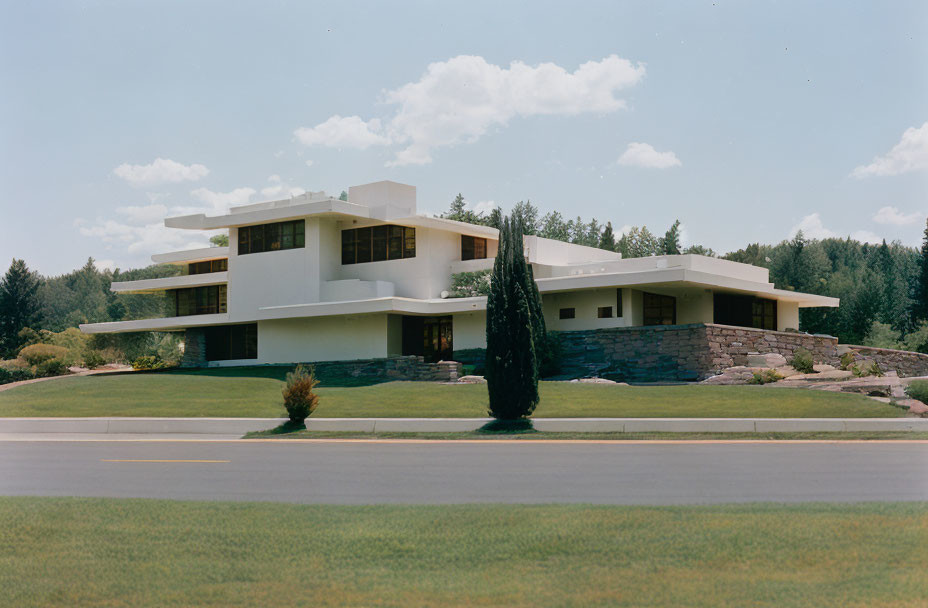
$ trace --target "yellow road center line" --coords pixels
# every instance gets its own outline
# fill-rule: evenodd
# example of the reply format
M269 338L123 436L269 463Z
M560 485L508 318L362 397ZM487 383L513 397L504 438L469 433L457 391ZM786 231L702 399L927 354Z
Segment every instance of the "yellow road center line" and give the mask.
M142 463L229 463L229 460L214 460L192 459L101 459L101 462Z

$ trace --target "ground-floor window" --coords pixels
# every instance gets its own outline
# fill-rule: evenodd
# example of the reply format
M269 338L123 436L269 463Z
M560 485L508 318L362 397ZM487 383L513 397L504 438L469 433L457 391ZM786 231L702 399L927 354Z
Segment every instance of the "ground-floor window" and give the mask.
M676 301L675 297L649 293L643 293L643 323L645 326L656 325L672 325L676 324Z
M426 361L433 362L441 360L451 360L453 356L453 323L451 315L436 317L426 317L404 316L402 320L402 354L423 356Z
M250 324L205 327L206 359L210 361L249 359L256 359L258 355L257 347L258 337L257 323Z
M771 330L777 330L777 310L776 301L747 295L720 293L714 293L714 322L720 324Z

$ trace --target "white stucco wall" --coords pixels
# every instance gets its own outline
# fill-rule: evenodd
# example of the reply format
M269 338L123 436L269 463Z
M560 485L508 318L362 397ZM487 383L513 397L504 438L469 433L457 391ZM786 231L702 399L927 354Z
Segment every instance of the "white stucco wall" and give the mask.
M486 348L486 311L480 311L478 312L453 314L453 346L454 350L461 350L475 348Z
M372 315L355 315L263 321L258 321L258 359L251 364L278 363L289 363L301 361L322 361L379 358L388 356L388 314Z
M546 294L542 295L542 302L546 325L549 330L564 331L595 329L614 327L623 327L631 325L631 321L627 315L630 307L627 296L630 290L623 290L623 316L616 317L617 294L615 288L608 288ZM602 319L597 317L598 310L602 306L612 306L614 317ZM559 319L560 308L575 308L575 319Z
M779 300L777 302L777 330L784 331L787 329L799 330L799 307L797 302L790 302Z

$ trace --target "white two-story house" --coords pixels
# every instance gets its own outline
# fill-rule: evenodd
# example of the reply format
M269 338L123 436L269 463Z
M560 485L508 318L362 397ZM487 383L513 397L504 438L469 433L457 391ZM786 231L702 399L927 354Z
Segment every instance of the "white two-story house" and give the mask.
M167 291L171 299L174 314L165 318L81 325L83 332L184 331L204 344L204 365L236 365L371 359L402 355L422 355L428 360L452 359L455 351L485 347L486 297L448 298L453 274L491 268L497 248L498 230L416 213L416 187L385 181L349 188L347 202L317 193L232 208L228 214L212 217L200 215L166 218L165 225L175 229L210 231L227 228L231 245L154 255L154 262L183 265L187 271L181 276L112 284L112 290L121 293ZM764 268L696 255L662 256L622 260L619 253L526 235L524 246L540 291L548 329L564 331L639 326L715 323L772 330L798 329L800 307L839 305L834 298L774 289Z

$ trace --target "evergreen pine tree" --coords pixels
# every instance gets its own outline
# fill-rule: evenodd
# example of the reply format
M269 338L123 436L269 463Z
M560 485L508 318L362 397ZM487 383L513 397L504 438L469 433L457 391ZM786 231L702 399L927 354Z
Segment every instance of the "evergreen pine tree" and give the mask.
M33 326L38 323L40 316L40 305L37 294L40 282L36 274L30 271L22 259L13 259L12 263L5 275L0 281L0 354L7 356L13 355L20 345L18 333L24 328Z
M680 221L678 218L666 233L664 237L660 240L660 246L664 255L676 255L681 253L680 234Z
M343 190L340 194L339 199L341 201L348 201L348 194L347 192Z
M525 260L519 223L507 218L503 219L497 256L495 260L487 309L486 377L489 396L489 414L498 420L513 421L530 417L538 403L538 375L531 308L531 299L526 293L526 282L532 278Z
M915 296L913 316L918 320L928 320L928 220L926 220L926 227L924 233L924 240L920 252L918 281L915 291Z
M610 251L615 251L616 245L613 229L611 221L608 221L600 237L598 248Z

